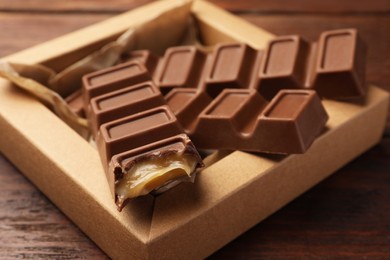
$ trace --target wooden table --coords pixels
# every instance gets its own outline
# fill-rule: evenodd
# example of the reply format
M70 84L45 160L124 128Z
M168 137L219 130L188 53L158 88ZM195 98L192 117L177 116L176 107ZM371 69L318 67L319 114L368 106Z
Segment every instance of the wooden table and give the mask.
M341 169L335 174L307 192L303 195L214 254L210 258L306 258L331 257L390 258L390 117L380 143ZM288 2L281 0L245 1L213 0L216 4L233 12L243 18L278 35L289 34L300 34L311 40L316 39L320 31L338 28L355 27L359 29L363 38L369 46L367 78L369 82L390 90L390 0L320 1L300 0ZM98 248L9 162L0 153L0 258L61 258L65 259L82 258L108 258L105 254ZM79 0L61 1L39 0L0 0L0 56L4 56L93 23L97 22L150 1L146 0L127 1L123 0Z

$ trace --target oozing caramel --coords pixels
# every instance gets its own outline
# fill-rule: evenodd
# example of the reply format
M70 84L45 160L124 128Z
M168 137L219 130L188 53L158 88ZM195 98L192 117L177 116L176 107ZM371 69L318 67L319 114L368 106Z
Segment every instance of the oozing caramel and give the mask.
M121 205L127 198L133 198L150 193L152 191L172 181L184 176L190 177L190 175L194 170L198 162L193 156L176 154L155 158L140 162L133 166L129 171L125 173L122 179L116 183L116 192L118 200L118 204Z

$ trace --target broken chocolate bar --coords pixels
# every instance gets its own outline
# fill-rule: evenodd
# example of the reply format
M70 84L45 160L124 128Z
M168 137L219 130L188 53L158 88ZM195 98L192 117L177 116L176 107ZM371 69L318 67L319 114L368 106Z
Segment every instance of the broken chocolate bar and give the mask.
M259 70L257 82L253 87L257 89L265 98L269 100L281 89L302 89L306 88L316 90L321 97L330 98L339 98L360 97L365 95L366 91L366 85L364 80L365 66L365 46L355 29L342 29L340 30L327 31L322 33L318 42L311 44L299 36L286 36L278 37L270 41L264 53Z
M322 130L327 122L328 116L315 92L310 90L281 90L269 104L253 89L226 89L208 105L206 104L208 99L203 97L199 92L186 93L184 89L176 89L167 96L167 102L179 119L183 119L182 124L198 148L207 149L238 149L248 151L288 154L305 152ZM188 98L186 103L180 104L182 98L185 94Z
M98 78L98 83L85 90L98 89L94 92L104 93L95 97L89 92L90 103L87 113L91 130L95 138L105 172L118 209L122 210L128 200L152 192L159 192L164 191L183 181L193 181L197 169L203 166L202 160L194 146L179 124L175 116L166 105L165 99L151 80L136 84L141 73L128 74L127 70L130 65L142 69L143 65L136 62L130 62L124 67L117 66L85 76L84 80L88 82L94 77ZM124 75L125 81L118 80L118 75ZM143 71L141 75L147 75ZM124 73L119 72L123 69ZM133 80L134 76L137 80Z
M110 169L106 172L115 173L108 176L115 179L110 181L111 185L116 185L110 189L116 191L115 200L120 210L125 206L126 200L155 191L157 193L163 192L181 182L186 181L193 181L195 177L193 173L197 168L202 167L201 158L186 134L180 134L163 140L148 144L136 149L127 151L113 156L109 165Z
M106 123L101 126L96 138L99 153L117 205L119 210L123 208L128 200L143 195L147 194L154 190L163 190L168 186L185 180L189 181L193 180L196 169L203 166L202 161L196 149L187 136L183 131L176 118L167 106L160 106L155 108L110 122Z

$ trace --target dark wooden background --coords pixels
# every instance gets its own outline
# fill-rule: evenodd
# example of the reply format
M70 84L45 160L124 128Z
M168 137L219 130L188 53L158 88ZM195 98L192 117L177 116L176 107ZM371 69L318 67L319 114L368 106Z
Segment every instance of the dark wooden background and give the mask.
M390 259L390 117L388 117L387 127L380 143L261 223L254 227L214 254L211 258L270 258L274 259L297 258L301 259L324 258ZM299 0L294 1L276 0L249 1L213 0L216 4L238 15L246 20L278 35L289 34L300 34L312 40L316 39L320 31L338 28L355 27L359 29L363 38L369 45L367 81L390 91L390 0L329 0L325 1ZM0 154L0 259L20 258L99 259L108 257L98 248L12 165ZM97 22L135 7L147 3L151 0L77 0L63 1L41 0L0 0L0 57L4 56L93 23Z

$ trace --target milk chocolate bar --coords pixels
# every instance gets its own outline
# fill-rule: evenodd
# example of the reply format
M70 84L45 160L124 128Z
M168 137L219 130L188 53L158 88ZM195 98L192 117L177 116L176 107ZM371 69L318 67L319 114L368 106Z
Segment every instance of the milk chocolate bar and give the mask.
M356 30L337 30L322 33L318 43L317 58L315 63L314 76L312 86L321 96L330 98L337 97L362 96L366 93L366 84L364 84L365 66L365 46L360 39Z
M217 45L212 53L206 56L194 47L185 46L169 48L158 65L159 69L157 73L156 84L164 94L175 88L197 88L207 93L211 98L215 98L224 88L257 89L263 97L270 101L281 89L315 89L320 97L329 98L341 98L360 97L365 95L366 87L364 76L365 64L365 47L355 29L343 29L323 32L320 36L318 42L310 43L300 36L280 36L270 41L265 50L256 50L243 43L226 43Z

